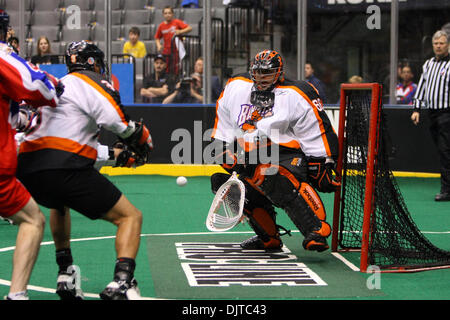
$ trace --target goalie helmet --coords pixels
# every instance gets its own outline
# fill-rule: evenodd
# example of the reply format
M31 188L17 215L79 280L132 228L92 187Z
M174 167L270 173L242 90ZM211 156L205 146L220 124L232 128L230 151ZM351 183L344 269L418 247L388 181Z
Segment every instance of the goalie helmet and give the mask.
M5 10L0 9L0 41L2 41L6 42L7 33L9 29L9 23L10 21L9 16Z
M265 50L256 54L250 66L250 74L251 78L254 83L255 89L261 91L272 91L276 84L280 82L284 81L283 62L281 55L277 51Z
M88 70L104 74L106 70L104 59L104 53L95 45L84 41L70 43L66 51L65 57L65 61L68 68L69 73L76 71L83 70Z

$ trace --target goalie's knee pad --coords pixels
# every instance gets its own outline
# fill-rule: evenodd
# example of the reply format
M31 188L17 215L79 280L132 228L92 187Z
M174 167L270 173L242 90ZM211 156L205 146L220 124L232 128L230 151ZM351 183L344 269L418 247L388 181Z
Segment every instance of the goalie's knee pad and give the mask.
M246 181L259 190L276 206L282 208L296 196L293 192L300 184L298 180L284 168L279 166L271 166L277 168L277 174L267 174L267 168L263 165L259 165L255 171L255 175L251 179L247 177Z
M255 232L256 236L249 239L241 243L241 247L245 249L277 249L281 248L282 244L277 226L275 220L276 213L273 207L267 209L261 208L256 208L251 211L247 210L244 210L244 214L248 219L249 224Z

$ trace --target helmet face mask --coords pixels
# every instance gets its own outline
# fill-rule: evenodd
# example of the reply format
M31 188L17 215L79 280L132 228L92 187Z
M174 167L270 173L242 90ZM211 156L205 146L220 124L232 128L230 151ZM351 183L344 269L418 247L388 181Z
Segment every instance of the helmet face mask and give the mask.
M283 81L283 62L280 54L276 51L264 50L256 55L251 64L250 69L250 75L253 82L256 90L265 91L271 91L279 81L280 82Z
M106 72L106 69L104 61L104 53L95 45L84 41L74 42L70 43L66 51L65 61L69 71L68 73L81 70L88 70L103 74Z

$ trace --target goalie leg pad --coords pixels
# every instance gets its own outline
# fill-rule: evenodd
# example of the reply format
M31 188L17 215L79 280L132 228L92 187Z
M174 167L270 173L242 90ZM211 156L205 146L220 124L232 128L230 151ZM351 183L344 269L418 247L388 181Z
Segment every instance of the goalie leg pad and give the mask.
M275 222L275 216L276 214L272 207L269 211L263 208L256 208L252 211L244 210L244 213L248 219L250 225L257 235L241 243L241 247L244 249L278 249L282 247L282 243L278 229L278 228Z
M326 217L326 213L322 201L317 193L308 183L299 181L287 170L280 166L279 174L265 176L264 179L259 178L260 182L260 188L273 203L284 210L295 225L305 237L303 245L305 249L310 250L322 251L327 249L326 237L330 236L331 230L329 224L325 221Z

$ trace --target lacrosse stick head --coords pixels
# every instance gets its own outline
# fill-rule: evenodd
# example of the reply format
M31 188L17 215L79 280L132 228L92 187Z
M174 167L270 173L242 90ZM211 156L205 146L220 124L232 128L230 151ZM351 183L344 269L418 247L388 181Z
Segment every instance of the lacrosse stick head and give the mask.
M232 176L218 189L211 205L206 221L206 226L208 230L217 232L230 230L240 222L242 221L242 217L245 198L245 187L242 181L237 178L236 172L233 172Z

